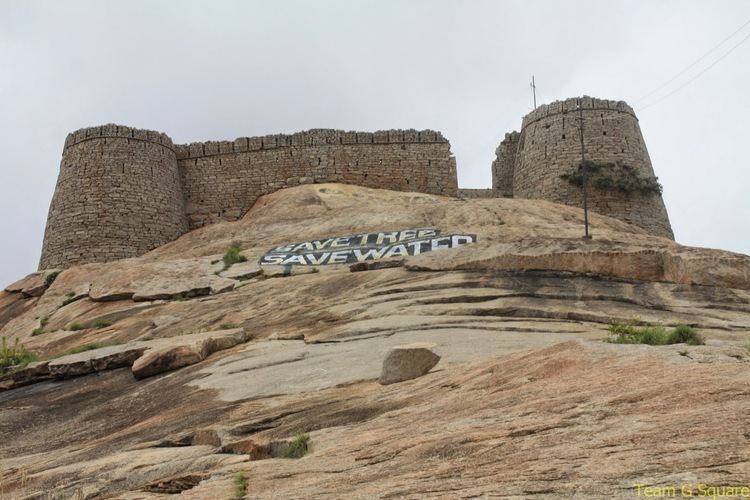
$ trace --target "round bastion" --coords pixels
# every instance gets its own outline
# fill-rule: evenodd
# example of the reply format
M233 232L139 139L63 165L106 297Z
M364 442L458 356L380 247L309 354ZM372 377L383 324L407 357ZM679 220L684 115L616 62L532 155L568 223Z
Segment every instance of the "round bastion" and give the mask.
M49 211L40 263L40 269L72 266L80 263L103 262L139 255L175 239L188 230L174 144L164 133L115 125L105 125L81 129L67 136L64 147L57 184Z
M583 117L583 135L586 159L599 164L616 164L625 166L641 179L655 179L653 167L634 111L626 102L583 97L563 100L540 106L523 118L512 174L512 188L514 197L543 199L578 207L582 206L582 188L563 178L577 171L581 161L580 118ZM674 239L664 202L659 192L624 191L620 189L601 189L591 183L588 195L588 206L591 211L622 220L640 227L652 234Z

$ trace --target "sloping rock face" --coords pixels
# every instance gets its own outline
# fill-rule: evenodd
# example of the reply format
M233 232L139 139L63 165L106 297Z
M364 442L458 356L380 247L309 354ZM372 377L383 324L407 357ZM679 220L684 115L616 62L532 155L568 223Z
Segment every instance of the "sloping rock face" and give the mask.
M241 221L204 227L139 258L67 268L49 283L36 274L0 292L0 337L17 338L42 361L0 376L0 497L159 498L178 491L186 498L230 498L244 492L248 498L405 498L524 497L635 498L638 485L672 487L707 485L744 485L750 477L750 357L750 257L727 252L685 247L607 217L592 216L593 241L581 240L582 211L541 201L506 199L457 199L329 184L300 186L263 197ZM345 263L319 267L257 265L267 250L297 242L412 228L434 228L445 234L476 234L476 242L455 248L357 265ZM689 323L708 339L706 346L648 346L603 344L611 321L672 326ZM384 359L392 347L427 342L441 361L422 377L388 385L378 384ZM310 435L309 454L298 460L276 458L301 433ZM225 268L221 258L229 246L238 246L248 261ZM238 493L234 478L240 472L248 478L246 491ZM92 350L57 357L85 345Z

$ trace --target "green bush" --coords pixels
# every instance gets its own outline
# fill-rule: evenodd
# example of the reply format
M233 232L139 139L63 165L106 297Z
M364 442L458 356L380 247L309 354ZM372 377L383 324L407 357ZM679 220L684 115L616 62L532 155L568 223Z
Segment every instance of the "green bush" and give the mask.
M685 343L691 345L702 345L705 343L702 337L692 327L681 325L668 332L663 327L653 326L635 327L637 326L615 323L609 326L610 337L606 341L611 343L626 344L666 345L670 344Z
M65 298L62 303L61 307L65 306L75 301L76 297L74 292L70 292L66 293Z
M26 350L19 342L17 338L15 340L12 346L8 346L6 338L2 337L0 344L0 371L12 366L24 366L30 362L38 360L38 356L34 353Z
M247 491L248 481L246 474L241 471L236 473L234 477L235 497L238 498L242 498L246 495Z
M93 322L92 327L96 329L106 328L112 325L113 323L107 320L101 319L100 319Z
M702 336L696 332L694 328L686 325L678 325L670 334L667 343L670 344L684 343L690 345L704 345L705 342Z
M242 251L238 246L234 245L227 249L222 259L224 266L224 270L228 269L234 264L247 261L247 258L240 253Z
M559 175L561 178L576 186L581 186L583 182L583 170L585 166L588 182L592 186L601 190L615 190L627 193L638 192L642 194L662 194L663 188L656 177L645 177L632 167L617 162L613 163L599 163L587 160L578 164L577 168L573 173Z
M68 329L72 331L78 331L83 330L86 328L83 324L76 322L69 325Z
M32 336L36 336L45 333L45 328L49 321L47 316L44 316L40 318L40 325L39 327L32 330Z
M49 288L54 282L60 273L60 271L56 271L49 274L45 277L45 288Z
M310 439L309 435L305 434L299 434L289 445L283 456L285 458L290 458L294 459L303 457L308 451L308 446Z

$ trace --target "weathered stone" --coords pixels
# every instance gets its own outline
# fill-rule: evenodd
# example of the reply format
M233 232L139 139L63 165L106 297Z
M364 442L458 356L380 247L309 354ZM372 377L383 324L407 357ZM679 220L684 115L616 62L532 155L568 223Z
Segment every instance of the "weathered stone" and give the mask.
M21 293L27 297L37 297L42 295L48 286L47 280L49 276L60 272L60 269L48 269L43 271L32 273L21 279L9 285L5 289L5 291L11 293Z
M221 277L237 280L247 280L261 275L263 271L256 262L243 262L232 265L228 270L220 272Z
M10 371L0 375L0 391L14 388L42 381L51 378L48 367L49 361L39 361L30 363L24 367L12 369Z
M203 428L201 429L197 429L194 433L190 444L194 446L203 445L207 445L217 447L221 446L222 442L221 436L217 430L213 428Z
M230 453L248 455L250 460L261 460L271 458L271 452L268 444L261 444L252 438L246 438L225 444L222 448L222 452L226 453Z
M136 360L132 367L133 376L137 379L141 379L194 364L200 362L203 358L202 354L193 347L185 345L166 347L151 350L147 353Z
M200 362L214 352L226 349L246 341L248 337L242 328L233 329L189 335L158 340L153 342L154 346L132 364L132 373L137 380L174 370Z
M99 371L131 366L136 359L140 357L148 347L140 342L118 345L113 345L60 357L49 361L48 368L50 374L56 378L67 378L80 376Z
M290 265L286 266L274 265L265 265L261 266L263 278L274 278L294 276L308 274L312 274L318 272L318 269L313 266L304 266Z
M431 349L432 345L416 343L414 344L395 346L389 351L384 360L381 374L379 380L381 384L385 385L408 380L422 376L429 372L440 360L440 356L434 353Z
M382 269L401 267L403 266L405 261L396 259L390 259L392 260L374 261L369 261L352 264L349 268L351 272L358 272Z
M246 332L243 328L235 328L215 332L211 332L205 341L204 350L206 356L218 351L224 350L245 342L248 340L248 336Z

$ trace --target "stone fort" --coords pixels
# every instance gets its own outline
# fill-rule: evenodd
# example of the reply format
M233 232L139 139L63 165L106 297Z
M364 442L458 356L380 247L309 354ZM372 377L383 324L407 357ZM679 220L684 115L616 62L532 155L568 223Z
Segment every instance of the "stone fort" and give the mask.
M578 115L583 115L586 160L620 165L641 179L656 179L635 113L625 102L582 97L540 106L523 118L520 132L509 132L496 150L497 158L492 164L492 189L458 189L455 159L445 138L438 131L392 130L369 133L319 129L287 135L282 134L177 145L164 133L113 125L85 128L68 135L64 145L58 180L49 210L39 269L62 268L77 264L108 261L141 255L192 230L211 223L240 219L260 196L288 187L308 183L339 182L371 187L449 196L536 198L581 207L581 189L563 177L575 172L581 158ZM657 236L674 238L660 192L642 192L589 186L589 208L595 212L629 222Z

